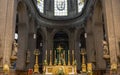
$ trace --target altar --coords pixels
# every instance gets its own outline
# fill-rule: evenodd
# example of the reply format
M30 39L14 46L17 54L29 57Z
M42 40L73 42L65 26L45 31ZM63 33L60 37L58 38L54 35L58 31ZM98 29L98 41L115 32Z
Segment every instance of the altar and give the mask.
M70 58L70 52L68 49L67 55L67 59L68 57L67 61L65 61L66 57L65 54L65 50L59 46L56 51L52 52L52 50L50 50L50 57L49 55L50 59L49 57L50 60L48 64L47 55L48 55L46 50L46 54L45 54L46 56L44 60L42 68L43 72L42 74L47 75L78 75L77 72L77 62L74 57L74 50L72 50L72 58ZM80 74L85 75L87 74L85 73L89 73L89 75L92 75L92 64L90 63L88 63L86 68L85 59L84 55L86 54L86 53L84 49L82 49L80 53L82 56L82 66L81 64L82 69L82 73ZM40 54L39 50L35 50L34 54L36 55L36 61L34 67L34 73L40 73L39 71L38 56ZM72 63L69 61L72 60ZM85 69L87 68L87 70Z
M77 66L64 66L60 65L62 66L46 66L44 67L45 71L45 73L43 74L50 75L57 75L61 74L64 75L62 74L67 75L73 75L77 74L75 70L77 69L75 67Z
M77 72L76 64L76 60L74 60L74 51L72 51L72 61L73 61L71 66L70 61L70 54L69 50L67 53L68 53L67 59L68 57L68 61L66 63L65 58L65 51L61 50L63 49L60 45L54 53L54 59L53 57L54 61L55 62L52 62L52 53L54 52L50 51L50 62L48 65L47 61L47 57L46 58L44 61L43 72L44 74L49 75L73 75L77 74L76 70ZM47 55L47 53L46 51L46 57ZM55 63L53 64L51 63Z

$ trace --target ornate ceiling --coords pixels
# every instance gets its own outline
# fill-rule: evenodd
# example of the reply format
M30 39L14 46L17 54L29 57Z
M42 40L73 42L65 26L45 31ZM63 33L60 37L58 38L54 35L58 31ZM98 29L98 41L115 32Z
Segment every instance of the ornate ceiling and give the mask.
M44 0L44 8L42 12L41 12L37 6L37 1L33 0L25 0L26 4L27 4L28 8L30 11L30 12L35 19L37 20L39 26L40 25L49 27L50 26L54 27L55 25L55 27L58 26L72 26L72 27L74 26L83 25L87 17L89 16L92 9L93 4L94 6L94 1L88 0L85 1L84 4L84 5L80 12L78 11L77 6L78 8L77 3L77 1L72 0L68 0L67 5L68 5L67 7L67 11L68 11L67 15L62 15L62 16L58 14L56 17L54 9L55 8L53 2L55 0ZM70 3L69 1L74 1ZM74 2L75 2L74 4L70 4Z

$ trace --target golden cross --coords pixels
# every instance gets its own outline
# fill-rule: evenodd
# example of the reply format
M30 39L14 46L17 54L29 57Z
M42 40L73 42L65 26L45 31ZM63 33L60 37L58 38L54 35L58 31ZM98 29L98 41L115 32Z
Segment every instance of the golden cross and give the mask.
M56 49L60 51L63 49L59 44L59 47Z

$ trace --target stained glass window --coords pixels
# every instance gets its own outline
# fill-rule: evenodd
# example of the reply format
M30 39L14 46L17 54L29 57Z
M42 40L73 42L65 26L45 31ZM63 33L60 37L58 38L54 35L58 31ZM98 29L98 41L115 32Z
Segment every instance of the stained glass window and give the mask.
M67 7L68 9L67 4L67 0L54 0L54 15L57 16L67 16L68 14L68 10Z
M78 12L81 12L84 5L84 0L78 0Z
M44 0L37 0L37 5L39 9L40 12L43 13L44 13Z

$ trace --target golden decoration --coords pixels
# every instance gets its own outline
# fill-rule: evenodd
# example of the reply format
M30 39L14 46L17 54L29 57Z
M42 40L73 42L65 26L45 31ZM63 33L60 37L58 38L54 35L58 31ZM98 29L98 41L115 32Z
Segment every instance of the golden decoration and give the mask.
M36 59L34 67L34 73L39 73L39 66L38 61L38 57L40 53L38 49L35 49L34 54L36 57Z

